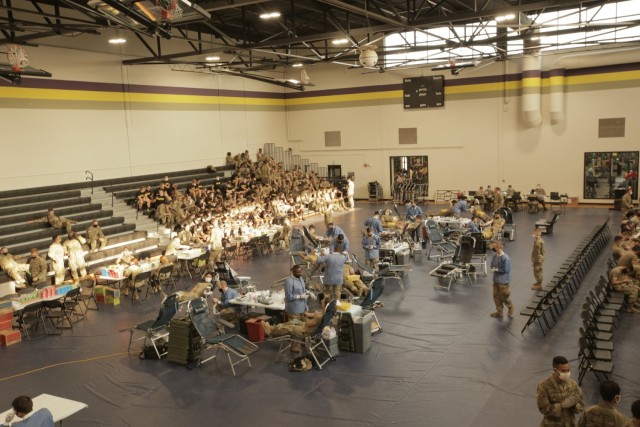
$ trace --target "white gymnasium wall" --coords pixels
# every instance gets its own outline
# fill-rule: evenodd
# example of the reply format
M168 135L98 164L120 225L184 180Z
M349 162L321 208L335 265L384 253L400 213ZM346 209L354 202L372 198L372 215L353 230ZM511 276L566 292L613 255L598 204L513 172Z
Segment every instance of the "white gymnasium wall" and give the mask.
M227 151L235 153L248 149L253 153L265 143L286 141L285 115L283 111L264 111L247 108L241 97L231 111L215 104L202 111L187 108L174 111L166 110L166 106L150 109L132 108L127 94L112 93L116 101L107 108L103 105L88 109L64 109L59 97L66 97L59 91L51 91L51 108L33 108L29 100L29 89L22 88L18 96L25 98L20 108L8 108L0 103L0 119L2 123L3 166L0 170L0 190L85 181L85 170L93 171L97 179L198 168L208 165L222 165ZM51 72L54 79L76 81L244 91L283 92L279 87L240 78L171 71L167 66L121 66L122 57L76 50L40 47L28 49L31 64Z
M444 108L405 111L400 103L387 105L381 100L367 106L288 111L289 139L298 141L302 154L321 165L341 164L343 172L356 172L356 197L367 198L367 182L377 180L383 185L385 197L390 195L389 157L403 155L428 155L430 167L430 197L439 189L476 190L479 186L498 185L504 188L509 184L522 191L527 191L540 182L548 191L568 192L571 197L582 197L584 151L636 151L640 149L640 119L636 101L640 94L640 87L617 89L575 91L581 87L572 87L565 95L565 122L551 126L548 111L548 95L542 95L543 125L525 129L521 120L519 96L500 91L493 96L459 100L446 99ZM403 77L429 75L429 71L409 70L403 72L369 73L326 66L317 66L309 71L316 86L312 90L395 84L402 82ZM598 118L626 117L626 137L598 139ZM510 61L461 73L460 78L518 73L522 70L518 61ZM399 145L397 130L402 127L418 127L418 146ZM342 131L342 147L338 149L324 148L324 131ZM457 79L445 71L447 81ZM544 60L551 63L557 58L549 57Z

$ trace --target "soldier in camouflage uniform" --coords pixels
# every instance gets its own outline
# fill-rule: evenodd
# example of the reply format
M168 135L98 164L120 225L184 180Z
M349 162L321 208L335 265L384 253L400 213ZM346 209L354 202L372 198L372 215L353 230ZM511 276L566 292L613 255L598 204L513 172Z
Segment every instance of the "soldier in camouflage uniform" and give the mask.
M16 284L16 288L25 288L25 279L20 273L25 273L29 271L29 264L20 263L16 262L12 255L9 253L9 249L6 247L2 247L0 250L0 269L6 272L8 276L14 280Z
M575 414L581 412L584 408L583 395L581 390L577 383L570 378L570 366L568 360L562 356L556 356L553 360L553 374L548 378L541 382L537 387L537 407L544 417L539 427L575 427Z
M308 312L304 313L303 323L298 319L293 320L285 323L281 323L273 326L266 322L262 322L265 331L265 335L273 338L281 336L290 335L301 338L307 336L311 333L313 333L322 320L324 313L322 311L310 313Z
M107 245L107 240L97 220L93 220L92 225L86 231L87 241L90 247L91 252L96 252L103 249Z
M625 427L630 420L615 408L620 400L620 387L615 381L606 380L601 383L599 388L600 394L603 400L596 405L588 407L583 413L578 423L578 427Z
M534 239L533 249L532 250L531 260L533 267L533 272L536 282L532 286L531 290L538 290L542 289L543 273L543 264L545 255L544 242L541 236L541 229L534 229L532 235Z
M61 217L56 216L53 207L48 210L47 216L37 219L26 222L29 224L34 223L48 223L52 227L58 229L65 228L68 234L72 229L72 224L76 224L76 221Z

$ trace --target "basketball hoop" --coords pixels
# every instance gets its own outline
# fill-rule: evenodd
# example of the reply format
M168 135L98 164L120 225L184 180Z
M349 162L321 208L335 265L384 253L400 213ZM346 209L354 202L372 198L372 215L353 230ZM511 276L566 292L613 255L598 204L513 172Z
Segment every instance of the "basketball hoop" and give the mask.
M11 45L8 50L7 55L8 60L11 66L13 71L20 72L25 67L29 65L29 61L26 57L26 53L22 47L15 45Z
M157 0L156 3L161 9L161 19L167 21L177 18L181 18L183 12L182 8L178 5L178 0Z

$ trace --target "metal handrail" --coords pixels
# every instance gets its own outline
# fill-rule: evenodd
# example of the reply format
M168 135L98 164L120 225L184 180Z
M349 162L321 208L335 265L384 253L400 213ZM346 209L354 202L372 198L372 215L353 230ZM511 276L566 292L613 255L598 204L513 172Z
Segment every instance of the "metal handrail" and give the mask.
M90 171L86 170L88 171L85 171L85 175L89 174L90 175L85 177L85 181L90 181L91 183L91 193L93 196L94 192L94 174Z

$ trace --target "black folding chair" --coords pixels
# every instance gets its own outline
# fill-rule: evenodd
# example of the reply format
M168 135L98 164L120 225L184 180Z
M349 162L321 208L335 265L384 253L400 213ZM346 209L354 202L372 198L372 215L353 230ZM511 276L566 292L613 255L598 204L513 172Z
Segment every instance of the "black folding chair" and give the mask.
M163 356L167 354L167 351L160 351L157 344L161 340L169 336L168 326L178 310L178 295L172 294L165 299L160 308L157 318L154 320L149 320L135 325L130 328L121 330L120 332L130 331L130 338L128 346L128 352L130 352L130 348L132 344L134 333L139 332L143 335L134 340L137 341L144 339L145 343L150 342L154 349L159 359Z
M459 277L466 276L471 286L472 284L471 274L475 274L475 267L470 263L474 254L475 238L468 236L462 236L458 246L451 262L443 262L429 273L432 277L436 277L437 283L434 288L438 290L444 290L449 291L453 281L457 281Z
M335 360L322 338L322 332L325 326L328 326L336 313L336 300L332 300L326 305L322 320L317 326L315 330L308 334L300 337L292 335L286 335L269 339L268 341L279 341L280 345L276 359L276 361L279 359L280 355L290 349L291 345L294 343L305 346L314 361L316 366L321 370L326 363L331 360ZM318 358L318 347L327 355L327 358L321 362Z
M379 299L383 292L386 278L382 277L374 279L367 293L363 298L363 299L358 302L354 301L352 302L361 306L363 310L370 310L376 323L371 330L372 333L378 332L382 332L382 326L375 312L375 309L380 306Z
M210 360L217 358L217 354L220 349L224 350L227 355L231 370L235 377L235 365L246 361L251 369L251 364L249 356L257 351L260 347L237 334L228 334L224 333L223 325L231 325L219 318L214 319L210 314L210 310L203 298L199 298L189 301L188 310L191 321L201 338L203 345L203 349L197 359L197 366ZM214 355L204 359L204 352L209 349L217 349ZM232 353L236 358L235 362L231 357Z
M25 333L27 340L35 339L29 334L29 330L37 331L39 324L42 323L44 330L44 334L36 338L40 338L48 334L48 332L43 314L43 304L40 300L40 302L33 303L26 306L20 311L18 318L18 324L21 331Z

